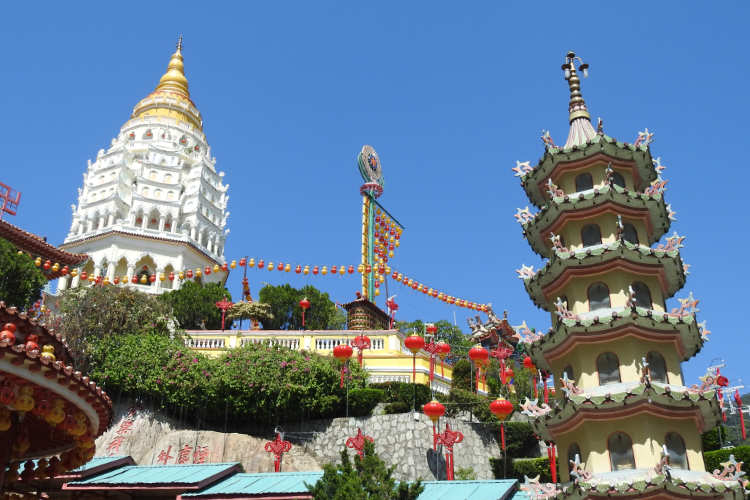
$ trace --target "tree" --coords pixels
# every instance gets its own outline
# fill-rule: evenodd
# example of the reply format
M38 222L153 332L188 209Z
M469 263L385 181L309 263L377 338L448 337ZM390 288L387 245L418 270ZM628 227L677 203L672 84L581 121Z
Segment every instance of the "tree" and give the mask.
M469 391L473 391L474 389L472 382L472 367L471 362L467 359L462 359L453 364L451 387L454 388L461 389Z
M27 255L18 253L17 249L7 240L0 238L0 300L4 301L7 306L13 306L23 309L30 305L41 297L41 291L47 281L41 271L35 267L32 259Z
M448 343L451 347L451 351L446 360L450 365L456 362L460 359L466 358L468 351L473 345L470 336L463 334L459 327L445 320L440 320L433 323L437 327L436 340L441 340ZM411 322L402 321L396 322L396 329L405 334L411 334L416 331L419 334L424 334L425 322L419 319Z
M155 296L125 287L103 286L90 286L66 290L61 296L59 302L59 312L53 321L56 330L65 337L78 368L86 372L93 345L109 337L130 334L141 334L152 332L166 337L173 333L176 323L168 308Z
M275 330L297 330L302 329L302 310L298 304L303 298L307 298L311 305L305 314L305 328L312 330L324 330L329 326L336 313L336 306L330 299L328 294L320 291L312 286L306 286L301 289L296 289L287 284L276 286L266 285L259 292L260 301L271 305L271 311L273 318L261 321L264 329Z
M420 480L412 484L405 482L396 483L392 476L395 466L388 468L375 452L374 444L365 441L364 450L364 457L355 456L353 466L345 448L341 453L341 463L337 466L330 464L324 465L324 474L315 485L307 485L315 500L414 500L425 490Z
M273 318L270 305L262 302L250 302L242 301L234 304L227 312L227 318L232 320L237 319L241 320L248 319L255 321L269 320Z
M337 307L327 326L327 330L342 330L346 329L347 325L347 316L345 312L341 309Z
M181 328L186 329L205 329L216 330L221 328L221 312L216 306L216 302L226 298L231 300L231 295L227 289L219 283L212 283L202 284L190 280L183 283L180 289L164 293L160 298L164 303L169 305ZM231 328L232 321L230 318L225 325L227 329Z

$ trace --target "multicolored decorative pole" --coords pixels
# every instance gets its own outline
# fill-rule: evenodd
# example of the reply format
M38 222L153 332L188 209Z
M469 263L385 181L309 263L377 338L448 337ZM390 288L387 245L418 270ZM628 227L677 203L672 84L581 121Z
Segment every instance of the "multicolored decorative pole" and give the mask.
M358 358L359 366L362 367L363 361L363 350L371 348L371 340L368 336L364 335L357 335L353 340L350 345L358 350Z
M305 297L301 300L300 299L299 306L301 307L302 311L302 326L304 330L305 324L305 314L306 310L310 308L311 304L309 300Z
M450 429L449 423L446 423L445 429L443 433L437 435L437 443L446 447L446 480L454 480L454 466L453 447L454 445L463 441L464 435L459 431L454 431Z
M513 406L511 402L500 396L495 401L491 402L489 407L491 412L500 421L501 437L501 447L504 452L506 448L504 426L504 421L513 411Z
M220 309L222 312L221 330L224 331L225 329L225 315L226 311L235 304L226 298L225 298L220 301L216 302L216 307Z
M334 357L341 363L341 370L340 387L343 389L344 385L345 365L353 353L352 347L347 344L340 344L334 347L333 352Z
M361 428L359 428L356 436L348 438L345 443L346 447L350 448L355 449L360 458L364 457L363 456L364 445L366 441L373 443L373 437L363 434Z
M265 443L265 451L275 455L274 466L275 472L281 472L281 463L283 454L290 451L292 447L291 443L288 441L284 441L282 435L277 432L274 440Z
M431 401L423 406L423 411L426 416L432 421L433 425L433 449L436 450L437 448L437 433L436 426L439 419L444 415L446 410L445 406L436 400Z
M480 377L482 370L486 365L488 361L489 357L489 352L479 344L477 344L469 350L468 354L470 359L473 361L476 367L476 391L479 392L480 382Z

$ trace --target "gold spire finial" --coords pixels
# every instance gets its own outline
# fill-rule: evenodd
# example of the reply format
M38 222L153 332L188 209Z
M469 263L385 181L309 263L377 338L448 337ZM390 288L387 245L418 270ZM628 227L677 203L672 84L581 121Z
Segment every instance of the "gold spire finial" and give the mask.
M188 82L184 72L183 58L181 53L182 45L182 35L179 35L175 53L171 56L166 73L162 76L155 91L169 91L179 93L189 98Z
M583 72L584 77L588 77L588 71L589 65L583 62L581 58L576 56L573 51L568 51L565 62L562 66L565 78L568 82L570 91L569 114L569 120L571 123L578 118L584 118L590 121L590 116L580 90L581 89L580 80L576 71L575 62L577 59L579 63L579 70Z

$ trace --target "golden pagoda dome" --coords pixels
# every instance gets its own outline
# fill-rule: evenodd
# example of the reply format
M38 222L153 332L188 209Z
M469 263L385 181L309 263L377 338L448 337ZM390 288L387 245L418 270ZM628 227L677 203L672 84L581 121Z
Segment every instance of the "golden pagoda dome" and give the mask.
M202 131L202 117L190 98L188 81L184 73L184 65L182 53L182 37L180 36L176 49L169 61L166 73L160 78L159 83L154 91L136 105L130 119L153 116L170 118L193 126Z

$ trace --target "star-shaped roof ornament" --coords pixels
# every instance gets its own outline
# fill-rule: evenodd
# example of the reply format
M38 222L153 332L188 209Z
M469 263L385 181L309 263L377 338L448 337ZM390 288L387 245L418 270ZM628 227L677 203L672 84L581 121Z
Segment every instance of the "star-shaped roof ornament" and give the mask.
M530 161L521 162L516 159L516 167L512 168L513 173L514 171L514 176L520 177L524 177L528 172L534 171L530 164Z
M521 268L516 270L519 278L525 280L531 279L536 273L533 268L533 266L527 266L522 264Z

